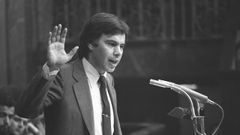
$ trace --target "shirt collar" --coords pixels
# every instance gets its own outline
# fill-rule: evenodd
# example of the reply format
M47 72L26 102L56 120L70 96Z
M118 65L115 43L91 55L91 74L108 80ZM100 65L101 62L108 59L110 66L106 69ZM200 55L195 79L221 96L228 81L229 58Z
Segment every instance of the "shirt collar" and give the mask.
M85 70L87 77L92 81L97 82L100 76L100 75L96 69L88 62L86 58L83 58L82 60L83 66ZM106 77L106 72L102 75L105 77Z

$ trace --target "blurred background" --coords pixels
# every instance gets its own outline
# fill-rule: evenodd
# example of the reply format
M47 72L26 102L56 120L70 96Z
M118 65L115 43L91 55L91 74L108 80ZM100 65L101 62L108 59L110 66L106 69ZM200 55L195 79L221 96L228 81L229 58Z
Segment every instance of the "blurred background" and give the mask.
M165 80L179 84L195 84L197 91L208 96L212 100L216 102L222 106L225 112L225 117L218 134L224 135L237 133L240 124L239 111L238 90L240 90L240 15L240 0L0 0L0 86L11 85L15 85L20 89L24 89L34 75L44 63L46 59L46 50L48 38L48 33L52 30L54 25L61 24L69 29L68 36L66 43L66 50L68 51L78 44L78 37L84 22L93 14L99 12L108 12L116 14L126 21L130 27L130 33L122 61L114 73L115 81L118 97L118 106L119 116L122 123L123 131L125 135L193 135L193 129L191 121L186 119L179 119L169 116L167 113L177 106L188 106L188 102L185 97L168 89L153 86L149 84L149 79L160 79ZM205 105L205 125L206 133L210 134L219 122L221 117L221 113L218 107L209 105Z

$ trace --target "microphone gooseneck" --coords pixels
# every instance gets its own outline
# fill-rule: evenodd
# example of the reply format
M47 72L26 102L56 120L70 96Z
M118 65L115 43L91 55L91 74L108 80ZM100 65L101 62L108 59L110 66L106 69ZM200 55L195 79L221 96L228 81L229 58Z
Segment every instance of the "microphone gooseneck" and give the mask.
M160 79L158 80L150 79L150 84L164 88L169 88L176 92L180 94L185 94L181 91L185 91L188 95L189 93L189 96L197 100L202 103L216 104L215 103L215 102L211 100L206 96L200 93L195 91L183 86L172 82L161 80Z

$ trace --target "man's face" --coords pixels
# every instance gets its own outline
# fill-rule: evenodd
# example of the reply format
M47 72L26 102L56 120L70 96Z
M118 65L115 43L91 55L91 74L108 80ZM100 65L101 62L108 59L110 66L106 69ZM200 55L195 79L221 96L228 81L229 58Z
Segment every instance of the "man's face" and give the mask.
M16 115L15 115L12 120L10 124L10 128L11 132L15 135L19 135L23 134L23 133L27 126L28 119L22 118Z
M0 106L0 126L5 125L9 125L10 123L11 118L14 116L15 108L13 107L4 106Z
M12 116L13 118L15 110L14 107L5 106L4 104L4 106L0 105L0 134L4 134L9 133L10 128L9 127L11 124Z
M89 55L89 62L96 68L99 73L109 72L113 72L119 63L122 57L123 51L125 44L125 34L107 35L103 34L99 39L92 44L89 44L89 47L91 51Z
M0 130L1 130L0 132L6 133L10 133L14 135L18 135L22 134L25 129L24 122L25 124L27 120L19 117L13 113L15 113L15 108L13 107L4 106L0 106Z

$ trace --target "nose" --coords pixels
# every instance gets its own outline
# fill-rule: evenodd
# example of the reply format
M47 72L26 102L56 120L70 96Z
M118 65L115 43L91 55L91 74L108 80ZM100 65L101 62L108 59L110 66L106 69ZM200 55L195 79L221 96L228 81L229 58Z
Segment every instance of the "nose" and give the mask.
M122 55L123 51L123 50L120 46L116 46L114 49L114 55L118 57Z
M4 124L7 125L11 124L10 123L10 119L9 116L6 116L4 120Z
M19 128L23 128L24 126L24 122L23 121L19 121L18 126Z

